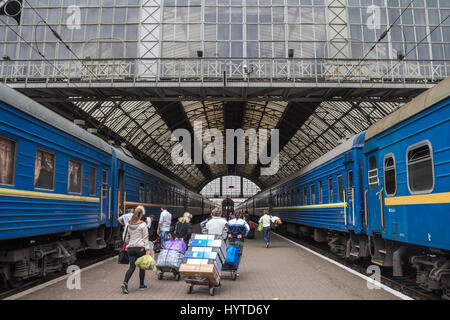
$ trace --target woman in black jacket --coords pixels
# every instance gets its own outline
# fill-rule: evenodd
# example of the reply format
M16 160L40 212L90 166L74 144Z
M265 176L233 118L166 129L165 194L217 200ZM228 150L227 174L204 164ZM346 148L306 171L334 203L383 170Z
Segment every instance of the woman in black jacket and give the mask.
M187 246L192 233L192 226L191 222L192 216L189 212L185 212L183 216L179 218L177 223L175 225L174 232L174 236L175 240L182 240L186 243L186 247Z

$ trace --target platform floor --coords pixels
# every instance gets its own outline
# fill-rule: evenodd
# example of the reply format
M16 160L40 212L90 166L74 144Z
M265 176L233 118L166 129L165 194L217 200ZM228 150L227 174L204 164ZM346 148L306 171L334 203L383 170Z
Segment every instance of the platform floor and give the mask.
M116 258L112 259L81 272L81 289L67 290L66 278L31 292L26 292L10 298L30 300L36 299L47 300L62 299L81 300L113 299L122 300L126 299L137 300L210 299L262 299L266 300L297 299L326 299L391 300L399 298L382 289L375 289L369 290L365 280L275 235L272 235L271 248L265 248L261 232L257 232L257 238L245 240L245 246L239 272L240 276L236 281L232 281L228 272L222 277L221 286L216 291L215 296L210 296L206 287L195 287L193 294L186 294L187 285L183 280L177 281L170 279L158 280L155 272L147 271L146 282L149 288L145 291L138 291L138 271L134 273L129 284L129 295L122 294L120 287L127 269L127 265L119 265Z

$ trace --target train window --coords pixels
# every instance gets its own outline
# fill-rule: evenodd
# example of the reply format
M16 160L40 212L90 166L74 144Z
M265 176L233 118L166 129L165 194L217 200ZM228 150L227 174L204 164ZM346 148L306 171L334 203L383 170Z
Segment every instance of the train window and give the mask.
M92 166L90 167L89 184L89 195L94 196L96 195L96 191L97 173L97 168Z
M81 193L82 187L82 163L74 160L69 160L68 171L68 192L73 193Z
M52 190L54 189L55 169L55 155L51 153L37 149L35 165L34 182L34 187L42 189Z
M353 183L353 172L354 171L350 170L348 172L348 186L349 188L353 188L354 184Z
M338 197L338 201L343 201L343 188L342 175L338 175L337 178Z
M167 204L168 202L168 192L166 189L164 192L164 204Z
M385 189L386 195L391 196L395 195L396 191L396 177L395 164L395 160L393 155L392 153L387 155L386 154L384 161L384 179Z
M407 150L407 168L408 186L411 193L420 193L431 192L434 187L434 180L433 163L431 146L427 140L409 147Z
M5 138L0 137L0 184L7 185L14 185L14 178L16 150L16 142Z
M106 197L107 195L108 179L108 174L106 170L103 170L102 175L102 197Z
M303 205L307 205L307 188L305 185L303 188Z
M301 200L301 195L300 190L301 189L297 188L297 204L300 205L301 203L300 204Z
M329 177L328 180L328 191L329 203L332 203L333 201L333 184L332 177Z
M294 190L291 190L291 206L295 205L295 195Z
M310 196L311 200L311 204L315 204L315 185L313 184L311 184L310 189L311 194Z
M147 191L146 189L147 193L146 198L147 203L151 203L151 187L148 183L147 186Z
M323 203L323 194L322 181L319 181L319 203Z
M368 180L369 187L373 190L377 190L375 189L377 188L379 183L378 176L378 170L375 156L371 156L369 159L369 163Z
M140 203L144 202L144 194L145 192L144 183L140 183L139 186L139 202L142 202Z

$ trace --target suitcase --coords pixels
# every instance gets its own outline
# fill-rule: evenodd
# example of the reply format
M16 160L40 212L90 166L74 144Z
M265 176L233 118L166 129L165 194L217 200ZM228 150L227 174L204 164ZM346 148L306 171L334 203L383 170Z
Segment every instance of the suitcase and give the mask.
M156 267L161 268L165 268L178 269L180 266L182 262L184 257L184 253L177 250L170 250L164 249L160 251L156 264Z
M227 253L225 261L223 265L223 270L237 270L239 265L240 257L240 251L241 251L238 245L229 245L227 249Z
M184 253L186 250L186 243L182 240L170 240L165 242L164 247L165 250L176 250Z

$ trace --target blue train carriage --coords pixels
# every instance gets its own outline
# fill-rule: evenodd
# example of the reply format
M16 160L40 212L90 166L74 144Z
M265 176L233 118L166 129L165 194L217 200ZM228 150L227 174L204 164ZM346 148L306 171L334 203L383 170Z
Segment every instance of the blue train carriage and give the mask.
M365 191L367 222L367 232L373 239L372 261L383 266L393 266L394 275L401 276L403 273L402 266L407 256L418 272L418 278L422 286L429 289L444 289L444 293L449 298L450 278L450 160L450 78L447 78L414 99L393 113L379 121L368 129L365 140Z
M157 223L161 212L161 207L164 206L172 215L173 219L180 217L183 213L184 209L183 200L185 196L185 189L182 185L163 175L157 171L136 160L130 152L123 148L115 148L115 152L117 156L117 181L118 181L115 200L118 205L116 208L116 215L127 212L129 208L134 208L140 205L144 207L146 212L146 218L153 214Z
M332 150L303 168L295 177L286 179L273 187L270 194L261 194L266 199L271 198L271 205L273 214L278 216L282 219L284 227L290 233L312 236L315 241L328 242L332 251L342 256L356 258L368 255L365 244L366 240L363 227L362 168L363 145L365 132L362 132L347 140Z
M96 249L106 247L105 238L111 224L107 193L101 188L111 185L112 155L111 147L104 141L7 86L0 83L0 274L5 282L13 282L61 269L63 265L73 263L76 251L88 248Z

